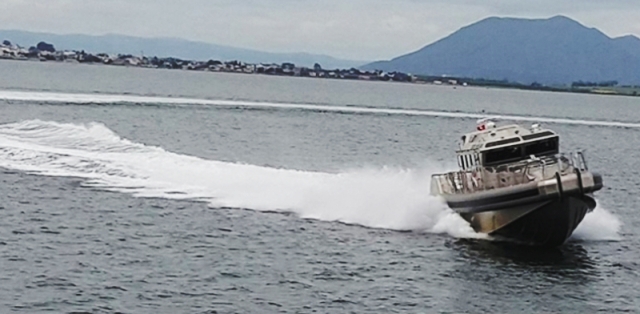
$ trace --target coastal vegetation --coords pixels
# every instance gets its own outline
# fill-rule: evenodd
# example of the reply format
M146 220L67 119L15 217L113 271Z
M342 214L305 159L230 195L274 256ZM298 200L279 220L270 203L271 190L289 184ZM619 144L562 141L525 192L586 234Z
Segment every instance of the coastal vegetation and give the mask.
M586 84L580 81L574 82L570 85L559 84L547 85L536 82L528 84L506 80L496 80L480 78L455 77L445 76L431 76L417 75L417 82L431 82L438 85L457 85L502 88L540 91L563 92L606 95L635 96L640 96L640 85L620 85L615 81L611 81L593 82Z
M249 63L236 60L228 61L215 60L211 59L205 61L189 60L173 57L164 57L124 54L90 53L83 50L56 50L54 45L46 42L40 42L28 48L15 44L8 40L4 40L0 45L0 59L49 62L80 63L150 68L197 71L271 75L317 78L399 82L437 85L494 87L544 91L586 93L609 95L617 95L640 96L640 86L625 85L620 87L617 81L613 80L599 82L583 81L577 81L569 85L556 84L548 85L536 82L528 84L510 81L506 79L498 80L482 78L467 77L414 75L409 73L393 71L388 72L377 69L365 70L356 68L342 69L324 69L318 62L312 67L297 66L293 63L287 62L281 64L271 63Z
M417 78L411 74L393 71L387 72L378 70L366 71L355 68L343 69L324 69L321 65L316 63L313 68L300 66L287 62L281 64L269 63L251 63L235 60L230 61L212 60L203 61L195 60L187 60L175 57L139 56L128 54L90 53L83 50L56 50L54 45L44 42L40 42L35 46L25 48L5 40L0 46L0 59L48 61L72 63L82 63L151 68L190 70L191 71L223 72L306 77L322 78L404 82L416 82Z

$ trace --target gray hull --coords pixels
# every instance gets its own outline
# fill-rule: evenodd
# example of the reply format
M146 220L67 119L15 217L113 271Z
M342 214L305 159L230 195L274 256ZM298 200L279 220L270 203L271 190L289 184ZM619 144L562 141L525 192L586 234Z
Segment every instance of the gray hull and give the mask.
M583 195L567 195L561 198L530 203L526 203L511 207L475 213L461 213L462 217L469 222L476 232L486 233L493 236L502 237L527 244L543 246L558 246L564 243L582 221L586 214L595 208L596 202L590 194Z

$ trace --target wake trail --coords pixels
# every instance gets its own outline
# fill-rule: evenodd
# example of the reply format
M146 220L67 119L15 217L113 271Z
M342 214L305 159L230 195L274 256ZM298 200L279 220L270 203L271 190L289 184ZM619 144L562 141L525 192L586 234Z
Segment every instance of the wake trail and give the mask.
M208 202L213 207L245 208L259 211L292 212L303 218L340 222L378 228L445 233L458 237L479 237L469 225L438 199L428 194L431 169L400 169L396 168L358 169L336 173L328 173L281 169L209 160L168 152L159 147L148 146L123 139L100 123L69 124L31 120L18 123L0 125L0 167L25 171L42 175L84 178L86 186L132 194L139 197L156 197L170 199L194 199Z
M300 104L246 101L226 100L215 100L188 98L156 97L124 95L88 94L54 93L44 92L0 91L0 100L13 101L85 104L155 104L178 105L196 105L238 108L290 109L342 113L361 114L374 114L420 116L454 118L480 119L490 117L496 119L512 121L539 122L559 124L628 128L640 128L640 123L612 121L590 120L515 115L487 114L429 110L379 108L352 106L340 106L313 104Z
M336 221L376 228L444 233L457 237L470 238L487 238L474 232L467 222L448 208L441 199L428 195L431 174L442 171L442 166L430 165L417 169L406 169L389 167L356 169L335 173L282 169L210 160L169 152L159 147L149 146L123 139L101 123L76 124L30 120L21 122L0 125L0 167L49 176L79 177L84 179L85 186L131 194L135 196L207 201L211 207L245 208L258 211L291 212L301 217L327 221ZM616 217L603 209L598 209L587 216L573 238L585 240L615 240L620 225Z

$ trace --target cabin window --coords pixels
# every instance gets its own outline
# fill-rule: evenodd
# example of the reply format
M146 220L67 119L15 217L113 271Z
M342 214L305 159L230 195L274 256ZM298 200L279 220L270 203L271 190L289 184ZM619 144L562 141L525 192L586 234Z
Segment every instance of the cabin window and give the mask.
M545 132L538 133L527 135L522 136L525 141L528 140L554 135L554 133L549 131L545 131Z
M492 142L487 143L485 146L485 148L487 148L504 145L513 143L521 141L520 138L516 137L508 139Z
M532 143L525 146L525 156L535 155L536 156L542 156L546 155L555 154L558 152L558 137Z
M502 164L516 161L527 158L532 155L537 156L553 155L558 153L558 137L547 139L519 146L515 146L500 148L491 150L484 153L484 165L487 166Z
M494 164L499 164L507 162L516 161L522 159L523 153L522 146L512 146L510 147L506 147L492 150L484 153L484 165L486 166Z
M466 154L464 155L458 155L457 159L459 167L464 170L472 169L473 168L480 164L479 154Z

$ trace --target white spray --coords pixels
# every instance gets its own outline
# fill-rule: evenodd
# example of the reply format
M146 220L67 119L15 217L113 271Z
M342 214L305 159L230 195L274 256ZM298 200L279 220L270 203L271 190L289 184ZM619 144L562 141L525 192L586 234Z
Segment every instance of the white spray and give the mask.
M594 211L586 216L583 221L574 232L571 238L572 240L589 241L599 240L603 241L616 241L620 240L619 232L622 224L618 218L608 211L599 206Z
M479 237L464 220L454 213L439 199L429 195L430 174L439 169L434 166L415 169L384 168L351 170L339 173L329 173L289 170L214 161L172 153L159 148L131 142L118 136L102 124L92 123L86 125L68 124L31 120L18 123L0 125L0 167L54 176L70 176L86 178L85 184L99 188L127 193L142 197L159 197L173 199L202 199L217 207L229 207L268 211L293 212L301 217L398 230L417 230L435 233L447 233L456 237ZM614 216L600 209L585 220L576 233L576 237L593 240L603 237L608 240L612 234L617 235L619 224Z

